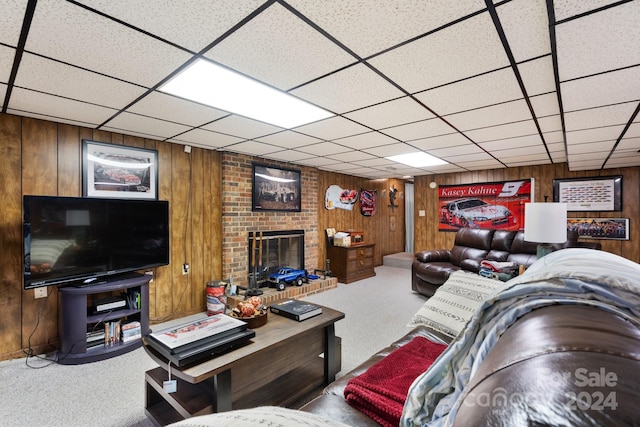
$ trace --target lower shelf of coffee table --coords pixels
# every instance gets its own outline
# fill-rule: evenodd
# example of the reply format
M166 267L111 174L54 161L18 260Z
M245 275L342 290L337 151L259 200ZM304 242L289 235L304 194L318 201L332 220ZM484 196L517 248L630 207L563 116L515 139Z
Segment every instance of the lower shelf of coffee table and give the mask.
M168 394L163 387L163 382L169 378L165 369L159 367L146 372L145 376L147 399L146 415L157 425L164 425L194 416L202 415L217 412L215 401L215 393L210 382L206 381L196 384L192 384L180 379L173 377L177 382L177 392ZM324 360L319 356L316 361L287 372L272 383L252 390L244 390L237 393L233 392L232 401L233 409L242 409L265 405L280 406L285 407L323 385ZM238 396L243 391L247 393Z

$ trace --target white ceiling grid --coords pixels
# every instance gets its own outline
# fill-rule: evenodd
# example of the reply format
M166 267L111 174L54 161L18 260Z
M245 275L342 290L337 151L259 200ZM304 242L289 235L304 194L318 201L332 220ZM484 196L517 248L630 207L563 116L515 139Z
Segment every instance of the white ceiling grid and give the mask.
M640 25L640 1L522 0L452 2L444 0L253 0L129 1L115 0L0 0L0 96L3 112L223 151L231 151L374 179L566 162L571 170L592 170L640 165ZM336 116L292 129L284 129L158 92L159 86L199 56L215 62L331 111ZM422 150L450 163L433 167L413 168L390 161L384 157Z

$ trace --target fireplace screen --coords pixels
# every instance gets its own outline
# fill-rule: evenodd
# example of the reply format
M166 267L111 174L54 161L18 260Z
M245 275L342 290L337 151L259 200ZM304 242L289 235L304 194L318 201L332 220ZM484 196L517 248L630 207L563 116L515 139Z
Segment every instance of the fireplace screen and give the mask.
M249 276L251 279L254 273L259 284L268 280L268 275L276 271L282 267L290 267L296 269L304 269L304 230L285 230L280 231L250 232L248 237L249 259Z

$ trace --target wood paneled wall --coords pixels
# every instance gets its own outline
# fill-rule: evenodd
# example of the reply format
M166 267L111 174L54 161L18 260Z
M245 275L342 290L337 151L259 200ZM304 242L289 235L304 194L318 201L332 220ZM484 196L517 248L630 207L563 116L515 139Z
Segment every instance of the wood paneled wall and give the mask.
M534 196L536 202L544 201L544 197L548 195L548 202L553 200L553 179L577 178L618 175L623 175L623 212L568 212L569 217L630 218L630 240L600 240L603 250L622 256L635 262L640 262L640 248L638 244L640 236L640 167L572 172L568 170L567 165L562 164L500 169L463 173L446 174L416 177L414 184L414 209L415 217L414 250L418 251L451 247L456 233L438 231L438 190L429 188L429 182L435 182L439 185L446 185L516 180L534 178ZM426 216L418 217L418 210L426 210Z
M337 231L346 230L364 230L366 243L376 243L374 265L381 265L383 256L404 251L405 233L405 215L404 181L396 179L373 180L347 175L323 171L320 171L319 177L318 226L319 241L318 258L319 264L318 268L324 269L327 252L326 248L325 229L334 227ZM376 214L370 217L366 217L361 214L359 200L353 206L353 210L334 209L330 210L325 208L325 192L330 185L337 185L344 189L350 189L359 191L363 189L377 191L377 203ZM389 199L389 190L393 186L398 190L396 202L397 207L391 209ZM391 228L395 223L395 229Z
M54 344L57 337L58 300L56 286L48 287L49 297L45 299L34 299L34 290L24 291L22 277L22 196L26 194L43 195L82 196L82 139L157 150L159 157L159 200L169 200L171 242L170 265L154 269L154 278L150 288L150 318L156 322L205 310L205 282L222 275L221 169L220 152L193 148L190 154L185 153L182 146L153 140L4 114L0 114L0 153L3 163L0 173L0 234L0 359L24 356L22 349L31 348L35 353L52 350L48 343ZM182 275L181 267L184 262L190 262L190 275Z

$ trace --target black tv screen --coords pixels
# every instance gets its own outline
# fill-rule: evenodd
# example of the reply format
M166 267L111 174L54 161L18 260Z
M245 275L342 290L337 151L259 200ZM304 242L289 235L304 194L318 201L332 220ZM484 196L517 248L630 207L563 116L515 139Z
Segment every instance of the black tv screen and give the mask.
M84 285L103 281L110 276L169 264L169 214L167 201L36 196L25 195L23 199L24 225L24 289L61 284L73 284Z

